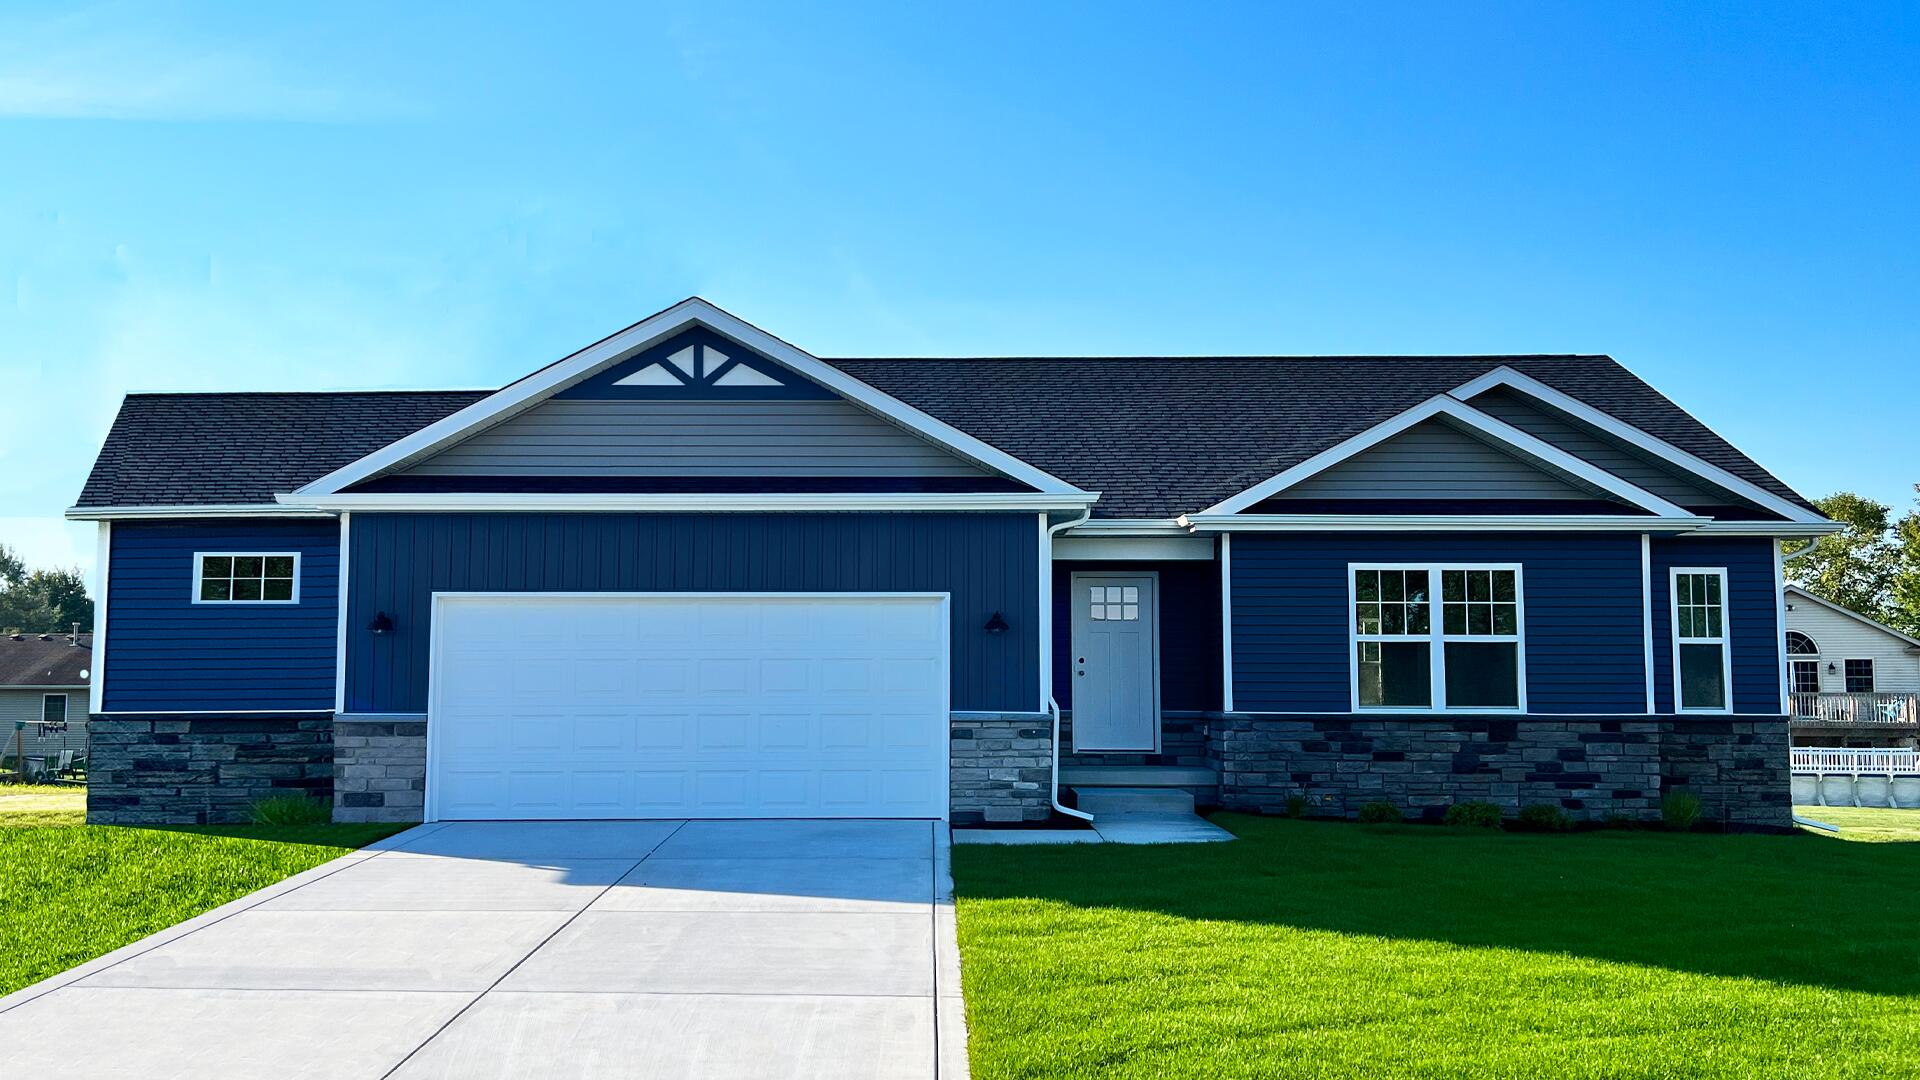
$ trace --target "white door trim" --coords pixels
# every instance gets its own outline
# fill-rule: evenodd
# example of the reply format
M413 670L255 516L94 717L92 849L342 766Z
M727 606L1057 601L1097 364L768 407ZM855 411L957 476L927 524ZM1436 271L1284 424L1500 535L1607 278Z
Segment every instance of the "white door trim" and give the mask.
M437 591L432 593L429 635L426 773L423 822L440 821L438 802L438 727L433 718L440 713L441 619L443 601L453 599L603 599L607 600L692 599L768 600L773 599L914 599L938 601L946 646L941 652L940 691L948 752L941 755L941 821L951 818L951 699L952 636L951 592L875 591L511 591Z
M1162 636L1161 609L1163 592L1158 571L1115 568L1106 571L1093 570L1071 571L1069 577L1069 601L1068 610L1070 661L1069 671L1073 670L1071 659L1078 656L1078 643L1074 638L1074 629L1079 623L1076 604L1077 583L1083 578L1105 578L1134 577L1150 579L1154 598L1153 606L1152 709L1153 746L1149 749L1101 749L1080 746L1080 703L1076 681L1072 753L1161 753L1163 737L1161 669Z

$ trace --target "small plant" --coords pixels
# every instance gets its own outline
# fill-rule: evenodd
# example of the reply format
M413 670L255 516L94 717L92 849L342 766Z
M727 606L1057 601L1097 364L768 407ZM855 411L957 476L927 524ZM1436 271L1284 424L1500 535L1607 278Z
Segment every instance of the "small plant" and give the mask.
M1631 829L1637 826L1634 818L1627 814L1618 812L1608 813L1603 820L1604 827L1611 829Z
M1311 808L1312 801L1306 794L1296 793L1287 797L1285 805L1287 817L1295 819L1305 818Z
M1661 808L1663 819L1668 828L1678 831L1686 831L1692 829L1700 820L1702 813L1701 800L1691 792L1684 790L1676 790L1666 794L1662 799Z
M331 806L323 801L300 795L288 795L263 798L252 802L249 813L254 824L276 826L303 826L327 824L331 821Z
M1365 824L1396 824L1404 821L1404 816L1400 809L1387 801L1372 801L1361 806L1358 812L1358 822Z
M1569 831L1574 828L1574 819L1561 807L1550 803L1529 805L1521 810L1516 820L1516 826L1524 831L1551 832Z
M1451 804L1446 810L1443 819L1445 825L1497 829L1502 826L1503 816L1500 807L1493 803L1484 801L1468 801Z

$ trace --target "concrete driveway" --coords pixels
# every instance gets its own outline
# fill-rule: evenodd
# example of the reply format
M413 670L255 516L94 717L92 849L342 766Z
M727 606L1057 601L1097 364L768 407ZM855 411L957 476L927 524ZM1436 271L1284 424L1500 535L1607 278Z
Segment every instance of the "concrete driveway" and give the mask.
M427 825L293 878L0 1001L0 1037L9 1073L31 1076L246 1078L723 1077L965 1077L964 1040L943 824L893 821L646 821Z

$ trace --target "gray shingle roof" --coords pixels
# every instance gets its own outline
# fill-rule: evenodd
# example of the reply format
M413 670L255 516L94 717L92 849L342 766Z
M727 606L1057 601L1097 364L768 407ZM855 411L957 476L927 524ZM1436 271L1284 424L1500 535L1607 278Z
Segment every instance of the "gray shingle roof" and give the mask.
M0 636L0 687L72 687L89 685L82 672L90 673L92 665L91 633L79 633L76 646L68 633L54 634L25 634Z
M1613 360L1603 356L1417 357L845 358L825 361L1017 457L1104 497L1095 512L1102 517L1162 517L1199 510L1253 485L1417 403L1506 364L1784 498L1806 505L1792 490ZM482 391L429 392L130 395L119 414L79 501L82 506L266 502L486 396Z

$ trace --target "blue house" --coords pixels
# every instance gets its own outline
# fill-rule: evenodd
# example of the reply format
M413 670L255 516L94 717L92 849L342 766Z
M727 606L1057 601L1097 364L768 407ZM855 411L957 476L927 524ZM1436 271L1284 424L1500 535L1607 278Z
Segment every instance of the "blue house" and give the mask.
M1335 816L1381 799L1430 818L1460 800L1563 806L1579 817L1656 816L1662 792L1684 786L1730 825L1788 824L1787 695L1777 540L1835 529L1801 497L1607 356L822 359L692 298L494 391L130 395L70 517L100 523L90 819L106 823L240 818L256 798L295 791L331 799L339 820L821 816L945 818L957 823L1039 821L1089 787L1181 787L1205 804L1274 812L1298 795Z

